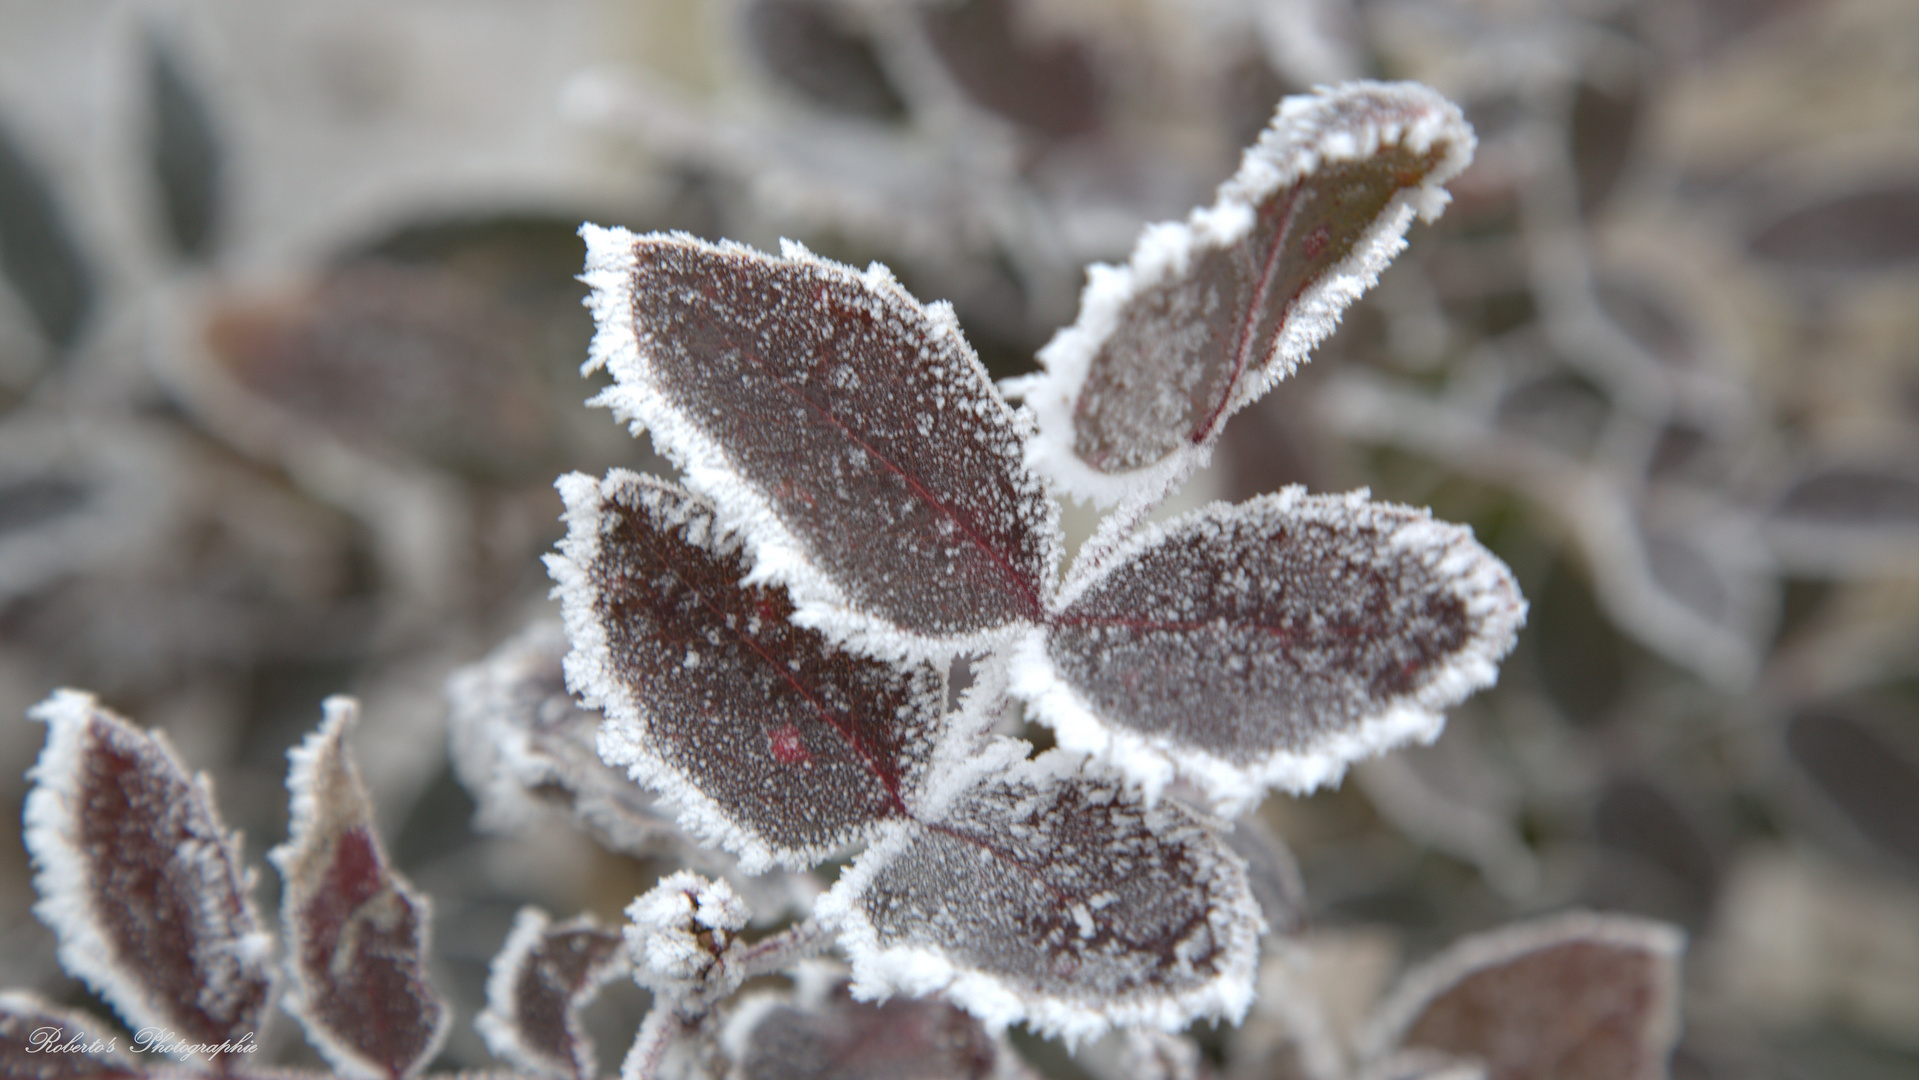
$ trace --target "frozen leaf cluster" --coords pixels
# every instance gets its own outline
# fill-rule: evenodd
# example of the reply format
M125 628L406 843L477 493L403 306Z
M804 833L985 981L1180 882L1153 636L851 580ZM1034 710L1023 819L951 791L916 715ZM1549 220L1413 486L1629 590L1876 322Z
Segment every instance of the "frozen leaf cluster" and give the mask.
M211 1075L232 1071L256 1051L277 983L281 1002L342 1077L398 1080L418 1074L437 1052L452 1017L427 976L428 902L392 869L371 818L370 802L344 741L358 715L351 699L330 698L321 728L290 754L291 836L270 855L282 875L283 970L276 970L274 937L261 925L251 899L253 875L242 859L239 837L224 830L206 778L189 775L163 736L142 731L78 691L61 691L32 711L48 728L47 745L33 771L26 838L37 869L38 913L59 937L61 962L120 1013L145 1059L173 1057ZM4 1021L9 1033L0 1054L31 1053L28 1024L50 1027L100 1052L46 1054L34 1060L35 1077L146 1076L151 1069L120 1053L118 1039L93 1036L100 1025L79 1014L60 1013L13 994Z
M1444 709L1492 682L1525 611L1509 572L1464 531L1411 508L1294 490L1141 527L1145 514L1205 459L1226 418L1294 369L1397 250L1414 215L1436 215L1473 142L1456 109L1423 87L1358 82L1287 101L1209 210L1147 231L1127 268L1095 268L1076 324L1043 355L1048 370L1017 388L1035 407L1015 409L992 384L945 303L921 304L880 264L858 271L788 243L777 256L685 236L585 227L597 333L588 365L614 378L597 399L680 468L685 487L626 471L562 477L569 534L549 563L566 618L568 687L601 713L600 756L661 796L686 831L737 856L745 870L805 869L862 844L866 848L815 909L851 959L856 996L942 993L996 1029L1021 1021L1078 1040L1115 1024L1177 1029L1202 1016L1239 1016L1249 1002L1261 911L1217 821L1162 792L1178 780L1209 810L1239 810L1275 786L1301 792L1338 778L1350 762L1438 731ZM1124 504L1066 572L1055 488ZM1054 727L1062 748L1041 756L990 729L1011 698ZM972 676L955 702L946 681L957 668Z

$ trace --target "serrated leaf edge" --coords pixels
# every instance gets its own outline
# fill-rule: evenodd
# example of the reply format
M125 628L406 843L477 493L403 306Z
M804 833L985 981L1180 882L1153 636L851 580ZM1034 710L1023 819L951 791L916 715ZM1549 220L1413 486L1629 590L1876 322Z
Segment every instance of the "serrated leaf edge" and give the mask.
M1469 165L1477 141L1456 105L1422 84L1358 80L1285 99L1261 137L1244 152L1238 171L1219 188L1213 205L1193 210L1184 222L1158 222L1144 227L1126 265L1089 265L1076 322L1058 331L1038 355L1043 372L1001 383L1003 391L1022 400L1034 413L1038 434L1028 442L1027 466L1076 500L1106 507L1130 496L1156 499L1205 465L1226 418L1291 374L1335 327L1342 312L1369 288L1405 245L1404 235L1414 215L1433 222L1451 199L1443 185ZM1275 346L1275 360L1235 387L1206 440L1184 445L1152 465L1112 475L1092 468L1074 453L1073 411L1095 355L1115 329L1129 299L1185 270L1199 251L1227 247L1243 239L1254 225L1259 200L1313 173L1323 161L1355 160L1374 153L1383 141L1402 141L1418 152L1443 139L1450 149L1418 186L1398 191L1348 254L1299 296ZM1366 126L1355 131L1329 132L1325 125L1337 116L1331 107L1344 96L1387 93L1426 113L1411 125Z
M81 846L73 835L77 793L72 783L80 755L85 752L88 723L95 717L149 742L182 777L191 777L216 827L224 833L220 853L232 873L244 920L253 927L234 944L241 963L256 963L262 976L271 979L272 935L263 928L252 897L256 874L243 862L241 833L223 829L208 776L189 772L163 732L144 730L100 705L91 693L63 688L27 711L28 717L48 725L47 743L27 776L33 785L25 803L23 840L36 865L33 883L39 898L31 910L56 933L59 964L71 975L82 980L118 1012L130 1028L171 1027L176 1023L165 1005L156 1001L145 987L126 976L115 959L116 948L103 933L92 903L88 866L76 855Z
M1078 1045L1116 1027L1141 1026L1177 1031L1203 1016L1238 1023L1252 1003L1262 919L1248 888L1238 904L1214 909L1213 919L1230 927L1228 950L1234 957L1223 971L1200 987L1147 1000L1128 1000L1083 1004L1025 991L990 973L964 968L938 949L919 945L880 946L876 928L860 909L860 898L875 877L912 842L922 821L891 821L815 904L814 917L835 930L852 970L852 995L860 1001L878 1001L899 994L915 998L938 992L980 1020L996 1038L1011 1024L1022 1021L1035 1031ZM1054 750L991 771L1009 782L1041 785L1075 775L1085 768L1085 759L1077 753ZM1235 862L1242 861L1221 841L1221 854Z
M1405 973L1380 1003L1358 1038L1361 1060L1378 1061L1392 1055L1420 1014L1439 996L1474 973L1547 948L1584 941L1645 952L1657 960L1655 1026L1644 1033L1644 1046L1672 1045L1680 1029L1678 963L1687 943L1684 931L1664 922L1618 914L1575 911L1496 929L1462 939Z
M744 480L729 462L722 446L672 406L639 347L629 289L638 267L635 245L646 238L620 227L586 224L579 231L587 246L586 270L579 279L590 287L589 305L597 327L582 375L605 369L616 380L587 403L610 409L636 436L650 432L656 449L680 468L686 486L713 504L722 523L746 543L752 568L746 584L776 583L786 587L797 610L792 621L870 656L902 660L944 660L963 653L992 651L1016 631L1019 624L951 637L932 637L903 630L889 620L863 611L808 556L805 543L781 521L771 501ZM664 234L672 241L722 254L793 263L824 270L925 313L935 340L948 340L976 368L982 387L994 394L992 381L964 336L949 302L921 303L903 288L888 268L876 261L864 271L817 256L796 242L783 240L777 257L732 240L710 243L681 231ZM1057 503L1046 493L1045 480L1029 470L1029 481L1038 486L1051 534L1059 536ZM1054 540L1038 588L1042 600L1057 576L1061 544ZM1032 421L1000 400L1014 428L1031 437Z
M1350 521L1354 515L1406 515L1390 534L1394 546L1421 546L1443 551L1433 570L1465 604L1468 615L1484 619L1479 632L1415 693L1395 702L1351 728L1327 734L1309 751L1280 750L1244 767L1202 750L1178 745L1168 737L1141 735L1110 723L1062 677L1047 651L1047 631L1041 627L1022 636L1011 659L1010 693L1032 707L1035 717L1054 730L1059 746L1103 760L1137 783L1151 802L1176 778L1188 779L1210 798L1214 812L1233 818L1255 805L1271 787L1300 795L1339 781L1351 764L1411 742L1430 743L1444 730L1444 710L1496 682L1500 663L1511 649L1527 610L1508 567L1475 540L1470 528L1433 519L1430 510L1372 500L1366 488L1339 495L1313 496L1298 484L1239 504L1217 502L1164 522L1149 524L1105 554L1099 566L1075 574L1072 588L1059 597L1052 615L1065 610L1089 588L1133 558L1198 523L1226 520L1249 511L1290 512L1300 521Z

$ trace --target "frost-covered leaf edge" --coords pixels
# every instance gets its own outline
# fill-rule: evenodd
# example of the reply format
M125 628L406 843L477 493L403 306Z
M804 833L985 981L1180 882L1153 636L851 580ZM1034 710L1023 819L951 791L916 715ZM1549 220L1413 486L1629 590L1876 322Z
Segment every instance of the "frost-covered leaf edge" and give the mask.
M367 1058L331 1029L324 1017L308 1013L306 997L311 991L300 963L301 942L294 934L303 917L297 908L305 898L293 887L306 848L317 841L316 830L325 826L319 786L330 756L342 774L389 886L414 910L419 928L417 961L419 982L431 995L439 1013L415 1060L400 1073L403 1077L417 1076L437 1055L452 1030L452 1010L426 977L425 960L431 954L432 901L392 868L371 817L371 801L345 743L346 735L359 721L359 701L336 695L323 700L321 726L288 751L289 765L286 783L290 796L288 838L266 854L283 878L281 927L288 938L282 1008L299 1021L309 1041L339 1073L382 1080L390 1076L384 1066Z
M1423 1011L1439 997L1469 976L1547 948L1584 941L1647 953L1655 959L1658 1001L1652 1011L1659 1023L1645 1033L1645 1045L1670 1045L1677 1039L1681 1019L1678 963L1686 945L1685 933L1670 924L1635 916L1584 911L1574 911L1500 927L1465 937L1403 974L1374 1010L1357 1040L1362 1060L1379 1062L1389 1059Z
M598 738L601 757L656 793L687 835L735 854L741 872L757 876L776 865L801 872L842 849L775 850L733 819L732 814L639 740L623 733L619 725L636 722L641 706L609 670L610 643L596 611L592 580L587 570L597 559L600 551L600 505L627 484L640 484L678 493L712 512L709 501L655 478L616 467L601 481L575 471L555 482L566 505L567 536L545 560L561 602L569 650L563 663L568 686L585 707L599 709L605 718ZM910 811L923 815L957 790L953 777L974 775L985 765L1004 761L1003 756L979 755L980 734L992 719L984 714L992 696L989 689L975 688L962 697L961 709L943 713L940 734L923 772L927 782L922 791L902 794ZM721 543L739 539L716 515L714 528ZM883 827L876 823L848 846L869 842Z
M628 288L637 268L635 243L656 236L712 252L807 265L853 280L869 291L895 294L899 300L923 311L938 337L952 339L977 370L981 386L1005 403L964 336L949 301L922 303L908 293L886 266L875 261L864 271L815 255L797 242L783 239L778 257L729 239L715 244L683 232L644 234L586 223L579 230L587 248L586 271L578 278L592 290L587 302L597 327L582 375L603 369L616 379L587 404L607 408L635 434L650 433L656 449L680 469L686 486L716 506L722 523L745 541L753 568L748 584L772 582L786 587L797 610L794 621L869 655L898 659L943 660L965 652L991 652L1019 628L1019 623L969 635L934 638L906 631L886 619L858 610L846 595L806 554L806 545L780 519L771 502L741 478L728 462L723 447L668 404L641 355ZM1042 599L1056 579L1062 552L1057 501L1047 492L1042 474L1033 472L1054 541L1041 582L1035 582ZM1014 426L1031 446L1034 430L1029 411L1008 407Z
M511 834L553 815L562 815L587 827L603 845L631 854L644 856L683 847L680 833L667 817L622 800L629 792L602 790L592 784L594 777L570 776L567 761L542 752L537 734L501 715L514 704L507 698L528 676L529 665L546 652L563 659L568 647L564 626L558 619L539 618L498 644L479 660L455 670L443 684L448 711L450 759L456 776L477 804L473 824L481 832ZM607 781L632 790L627 778L599 760L596 749L591 748L593 765ZM570 807L565 812L536 792L544 786L558 786L570 795ZM635 789L632 796L651 798Z
M578 1012L593 1000L602 986L630 970L630 962L623 944L599 964L591 968L586 983L569 999L565 1021L570 1036L576 1041L572 1073L555 1070L543 1050L525 1043L515 1007L517 984L534 949L545 941L549 931L603 930L591 915L582 915L555 925L547 912L529 904L517 913L511 930L490 964L484 991L486 1006L474 1019L474 1027L491 1054L529 1072L569 1080L576 1076L597 1076L593 1043L579 1024Z
M1010 692L1032 707L1034 717L1053 729L1059 745L1107 762L1138 783L1152 800L1176 777L1188 778L1210 797L1215 811L1233 817L1258 801L1271 786L1299 795L1339 781L1351 764L1412 742L1431 743L1443 730L1446 709L1496 682L1500 663L1512 648L1527 608L1508 567L1475 539L1470 527L1434 519L1429 509L1373 500L1365 487L1339 495L1310 495L1302 485L1293 486L1234 505L1218 501L1170 520L1149 524L1106 553L1099 566L1073 576L1072 587L1057 598L1055 612L1062 611L1102 577L1192 525L1255 510L1282 512L1301 509L1329 521L1326 510L1403 513L1407 520L1393 531L1395 545L1423 544L1447 550L1434 571L1448 578L1470 615L1485 617L1482 630L1416 693L1346 731L1329 736L1317 751L1277 751L1258 763L1242 767L1204 751L1173 746L1165 737L1147 737L1109 724L1059 673L1047 651L1047 632L1042 626L1023 635L1011 660Z
M1241 909L1221 913L1236 926L1231 948L1237 958L1224 972L1201 987L1148 1002L1110 1002L1096 1009L1053 998L1038 998L990 973L964 969L933 948L906 945L880 946L876 929L860 910L859 898L871 882L913 839L923 822L891 821L815 904L814 917L834 930L852 969L852 994L857 1000L876 1001L898 994L916 997L938 992L979 1019L996 1036L1017 1021L1040 1033L1078 1044L1119 1026L1151 1026L1175 1031L1206 1015L1238 1023L1252 1003L1263 918L1248 888ZM967 780L977 784L991 777L1043 786L1081 773L1087 762L1082 755L1059 748L1011 764L977 769ZM1242 861L1221 839L1221 852L1236 863ZM1000 739L1018 749L1028 745L1018 740Z
M1369 288L1405 245L1405 234L1415 213L1427 223L1437 219L1451 199L1443 185L1469 165L1477 140L1456 104L1418 83L1355 80L1284 99L1258 140L1244 151L1238 171L1219 187L1214 204L1193 210L1183 222L1158 222L1143 228L1126 265L1089 265L1075 323L1058 331L1038 354L1041 373L1003 381L1002 390L1032 409L1038 429L1028 444L1027 466L1076 500L1106 507L1129 498L1154 501L1210 461L1211 450L1228 417L1295 371L1336 327L1345 309ZM1277 343L1273 362L1235 386L1204 442L1184 445L1154 464L1110 475L1090 467L1075 454L1073 413L1094 356L1116 328L1121 312L1132 297L1185 271L1196 251L1239 243L1253 227L1260 200L1316 171L1321 160L1356 160L1371 154L1389 136L1421 151L1444 137L1452 147L1417 187L1399 190L1362 234L1350 254L1300 295ZM1328 131L1321 127L1329 107L1343 95L1388 92L1429 113L1422 121L1402 130Z
M58 943L56 954L64 971L88 984L134 1030L151 1026L171 1028L177 1021L113 961L114 950L92 916L86 865L77 857L77 846L68 835L74 791L71 780L89 720L96 716L148 742L181 777L190 779L223 839L220 854L230 870L242 908L242 916L253 928L236 943L240 961L258 964L261 976L269 981L268 1004L272 995L270 963L275 940L262 924L252 896L256 875L243 859L241 833L224 829L207 775L188 771L163 732L144 730L98 703L93 694L63 687L27 711L28 717L48 725L47 743L27 776L33 784L25 803L23 840L36 865L33 883L37 897L33 913L55 932ZM263 1022L269 1010L263 1006L259 1020Z

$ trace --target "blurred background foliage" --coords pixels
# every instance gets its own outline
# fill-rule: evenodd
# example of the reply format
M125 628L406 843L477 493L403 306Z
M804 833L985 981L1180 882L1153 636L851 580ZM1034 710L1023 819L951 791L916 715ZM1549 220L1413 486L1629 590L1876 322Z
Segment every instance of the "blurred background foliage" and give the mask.
M552 478L566 469L661 468L646 446L585 406L580 220L773 245L786 235L845 262L885 261L920 298L946 298L995 376L1015 375L1074 310L1085 262L1123 259L1139 226L1206 202L1282 94L1350 77L1417 78L1462 103L1482 142L1444 220L1426 228L1308 368L1230 426L1220 455L1182 505L1298 483L1422 504L1473 527L1519 573L1533 612L1499 686L1457 710L1438 744L1364 765L1341 789L1262 810L1299 858L1313 917L1298 942L1335 1026L1356 1021L1393 972L1459 934L1581 905L1666 918L1691 934L1678 1077L1909 1077L1919 1070L1919 6L1900 0L358 0L308 5L231 0L0 0L0 796L14 821L42 732L21 713L60 684L91 688L206 768L255 856L285 835L284 755L336 690L365 700L360 750L399 864L437 900L439 981L463 1017L441 1066L485 1064L471 1026L488 962L522 902L613 915L660 872L554 827L531 837L478 837L446 764L444 678L550 607L539 557L561 533ZM25 853L11 828L0 843L0 981L81 1002L35 919ZM1285 1077L1299 1066L1259 1009L1242 1030L1201 1039L1223 1076ZM643 999L636 990L600 1008L603 1046L622 1046ZM1054 1076L1096 1068L1024 1041Z

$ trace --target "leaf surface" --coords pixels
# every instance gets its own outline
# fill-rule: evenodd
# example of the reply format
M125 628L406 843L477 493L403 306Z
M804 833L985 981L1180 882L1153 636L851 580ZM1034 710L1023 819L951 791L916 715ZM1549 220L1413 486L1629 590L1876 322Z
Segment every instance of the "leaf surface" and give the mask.
M507 940L491 965L486 990L488 1007L474 1020L490 1051L528 1072L558 1080L588 1080L599 1075L593 1046L579 1015L605 984L627 973L630 967L621 933L600 927L586 915L555 926L544 912L532 907L522 909Z
M399 1078L416 1075L437 1052L451 1025L451 1014L426 974L431 918L429 902L391 868L373 823L370 800L344 741L357 719L358 705L349 698L328 698L322 727L292 751L288 785L292 798L288 841L268 854L284 878L281 921L287 940L291 982L284 1006L301 1021L310 1040L341 1073L356 1077Z
M664 482L617 470L600 483L578 473L560 480L571 532L548 564L558 582L573 651L565 663L570 686L607 717L600 736L601 756L677 804L684 829L741 857L742 868L753 874L775 863L799 870L869 836L881 821L903 817L929 777L945 710L943 675L927 663L906 667L845 652L816 631L792 623L793 606L782 586L742 584L750 568L738 537L722 533L712 506Z
M1023 463L1023 426L995 390L945 303L920 305L878 264L863 274L791 246L778 258L736 244L710 245L680 234L642 236L587 226L589 282L598 326L591 366L605 365L617 382L596 400L651 432L658 446L684 469L689 485L715 501L728 523L743 528L761 575L788 584L810 618L878 652L932 655L1012 623L1039 618L1058 558L1057 508Z
M1105 754L1154 791L1178 771L1201 785L1221 806L1244 806L1273 784L1300 792L1337 779L1349 763L1415 738L1431 739L1443 723L1440 711L1491 683L1523 620L1524 604L1506 566L1472 540L1469 529L1434 521L1427 511L1371 501L1362 493L1313 497L1296 487L1238 505L1217 504L1136 535L1087 576L1046 630L1030 639L1015 665L1014 692L1033 702L1067 748Z
M1408 974L1381 1007L1370 1037L1376 1053L1389 1054L1394 1047L1452 1055L1483 1062L1488 1080L1652 1080L1666 1075L1666 1063L1678 1035L1678 958L1684 943L1679 931L1665 924L1625 917L1580 913L1513 926L1468 938Z
M224 830L206 780L189 776L163 737L141 731L78 691L62 690L28 713L48 725L48 742L30 776L35 785L27 800L25 841L37 867L35 913L56 932L62 966L94 989L135 1029L155 1026L175 1031L182 1045L210 1048L197 1055L218 1063L257 1035L269 995L271 942L253 909L238 836Z
M1125 267L1092 267L1076 324L1060 332L1040 354L1045 374L1015 385L1038 416L1041 435L1028 457L1039 470L1075 496L1107 503L1141 491L1155 498L1199 464L1228 416L1297 368L1403 246L1403 236L1415 212L1431 221L1445 205L1444 183L1463 169L1473 153L1474 137L1456 107L1422 85L1356 82L1287 100L1210 208L1197 209L1184 223L1163 223L1146 228Z
M1261 920L1242 867L1215 829L1172 799L1149 807L1120 780L1080 772L1081 757L1052 751L960 793L938 821L905 823L866 851L815 909L823 924L837 925L853 966L856 996L942 992L997 1031L1021 1019L1038 1030L1078 1041L1119 1025L1148 1025L1175 1030L1203 1016L1238 1018L1250 1001Z

